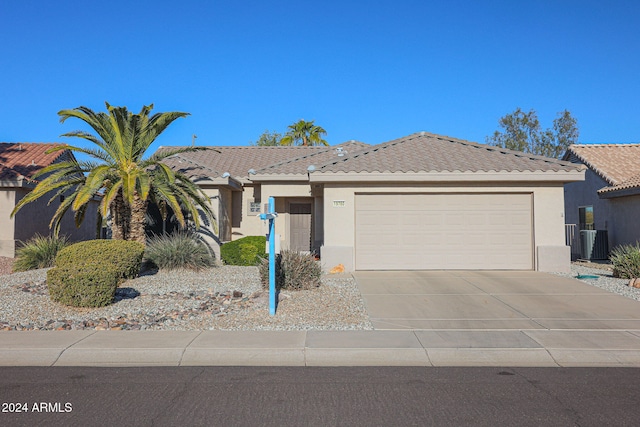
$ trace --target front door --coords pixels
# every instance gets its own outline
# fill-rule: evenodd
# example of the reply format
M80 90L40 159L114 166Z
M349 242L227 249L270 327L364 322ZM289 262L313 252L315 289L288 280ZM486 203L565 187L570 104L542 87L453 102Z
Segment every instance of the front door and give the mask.
M311 245L311 217L312 207L311 203L290 203L289 207L290 219L290 249L296 251L301 251L306 252L310 251Z

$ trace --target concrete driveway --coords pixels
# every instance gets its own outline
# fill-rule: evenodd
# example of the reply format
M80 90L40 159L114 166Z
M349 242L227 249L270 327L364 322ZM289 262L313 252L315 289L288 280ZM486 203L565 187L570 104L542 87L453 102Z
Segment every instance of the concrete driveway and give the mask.
M614 294L576 280L538 272L523 271L358 271L354 275L374 327L379 330L549 330L640 330L640 302Z

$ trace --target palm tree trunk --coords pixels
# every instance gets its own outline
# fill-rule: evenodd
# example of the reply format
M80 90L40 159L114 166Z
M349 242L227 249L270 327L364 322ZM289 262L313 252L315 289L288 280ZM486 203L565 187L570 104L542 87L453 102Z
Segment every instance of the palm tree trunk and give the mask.
M135 192L133 204L131 207L130 228L130 235L127 240L136 241L145 244L146 240L145 231L145 218L147 207L147 201L141 199Z
M110 208L112 213L112 239L117 240L129 240L131 217L131 208L125 203L120 190L114 199L114 200Z

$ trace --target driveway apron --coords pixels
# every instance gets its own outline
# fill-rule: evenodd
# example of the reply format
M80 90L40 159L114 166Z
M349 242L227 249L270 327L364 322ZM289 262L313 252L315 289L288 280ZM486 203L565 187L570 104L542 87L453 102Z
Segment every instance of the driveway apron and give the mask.
M592 330L640 330L640 302L623 297L573 279L532 271L357 271L354 275L374 327L379 330Z

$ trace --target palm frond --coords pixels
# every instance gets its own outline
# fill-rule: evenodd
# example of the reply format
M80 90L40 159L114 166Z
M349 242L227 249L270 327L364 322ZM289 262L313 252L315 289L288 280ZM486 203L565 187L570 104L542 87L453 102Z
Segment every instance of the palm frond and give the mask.
M69 209L74 200L73 196L64 199L58 207L51 220L49 226L54 232L57 236L59 233L61 221L65 214Z
M167 158L175 155L184 153L189 152L201 151L205 150L210 151L214 151L220 154L220 151L216 149L210 147L194 146L189 146L185 147L176 147L166 148L162 150L157 151L145 160L147 166L163 160Z
M85 179L84 184L80 186L75 198L72 208L76 211L86 204L103 188L105 179L111 172L110 168L107 166L101 166L92 170Z
M74 109L62 110L58 112L58 114L62 123L66 121L69 118L75 117L83 121L93 128L102 139L102 141L96 138L94 143L107 152L108 148L105 142L113 139L113 131L110 127L108 117L104 112L97 113L87 107L81 106Z
M100 213L103 217L106 217L109 209L112 203L115 199L121 189L122 185L122 181L118 181L112 185L106 192L103 196L99 209Z
M158 201L165 213L169 207L174 210L181 224L186 224L183 211L192 214L198 210L198 204L203 203L203 210L209 212L208 199L198 192L199 187L182 177L178 177L171 169L160 161L171 155L204 149L204 147L184 147L167 150L144 159L145 153L158 136L175 120L190 115L183 112L151 113L154 104L143 106L138 114L133 114L125 107L117 107L105 102L106 112L95 112L84 106L59 111L60 122L64 122L70 118L80 119L93 129L94 133L79 131L67 132L63 136L83 139L92 143L92 147L82 147L71 145L56 147L55 151L66 150L87 155L93 160L78 162L73 155L69 160L60 161L41 169L35 176L40 180L32 191L20 200L13 210L12 216L28 203L47 195L50 204L59 197L64 196L49 225L58 229L63 216L71 209L77 225L83 220L89 208L89 204L96 195L102 195L98 213L104 218L116 199L122 197L122 202L130 208L135 198L145 202L150 198Z

